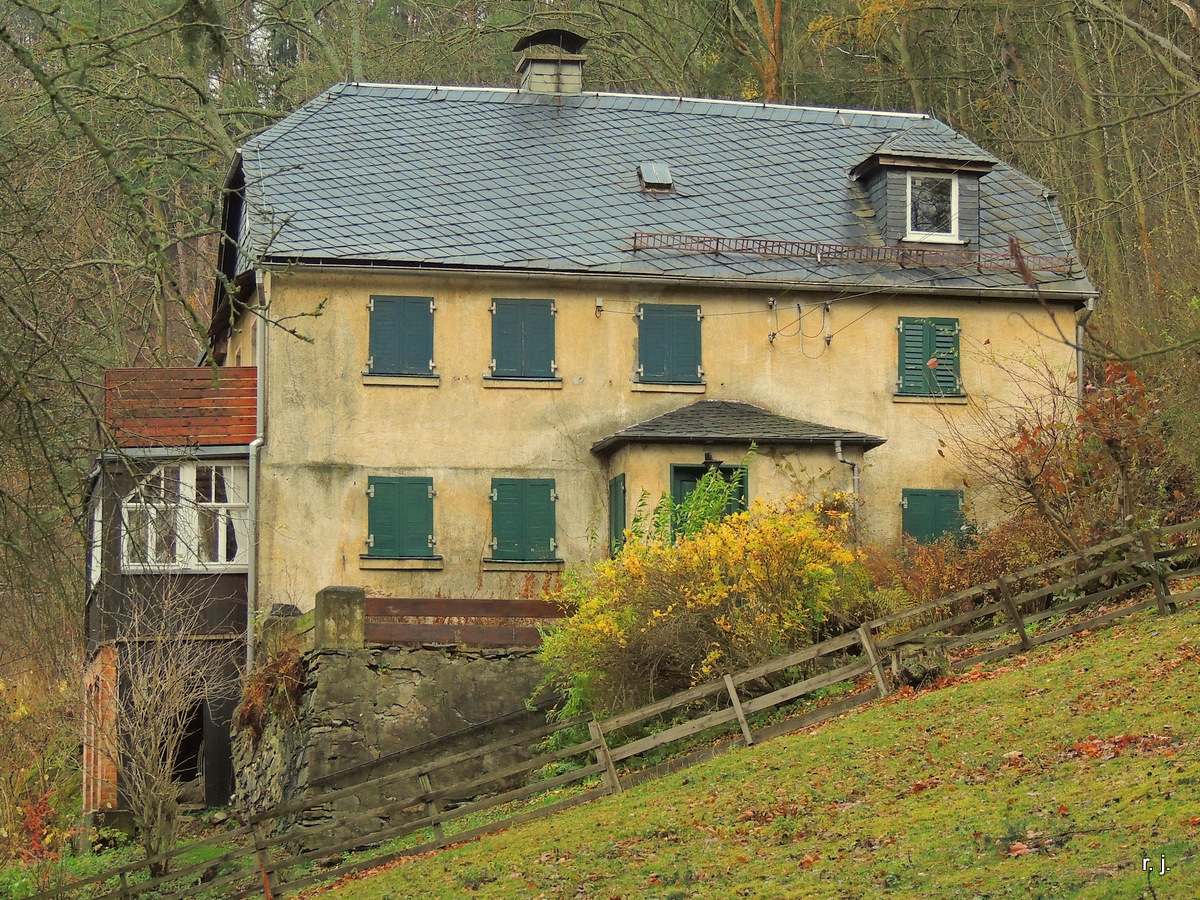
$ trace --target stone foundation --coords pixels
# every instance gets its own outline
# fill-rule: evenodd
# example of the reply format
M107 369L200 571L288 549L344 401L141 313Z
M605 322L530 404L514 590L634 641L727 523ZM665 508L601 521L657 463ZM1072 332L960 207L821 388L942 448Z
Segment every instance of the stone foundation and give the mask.
M306 683L294 721L271 720L256 746L247 731L235 737L236 807L247 812L257 812L321 791L338 789L413 767L437 757L466 750L544 724L544 715L524 708L544 676L533 651L389 648L385 649L316 649L305 654ZM301 830L421 792L417 778L406 778L381 786L368 786L328 805L277 825L285 830ZM432 775L433 789L472 778L483 771L509 764L521 753L516 751L469 766L460 765ZM393 824L423 813L423 808L389 816ZM456 734L491 721L483 733ZM385 820L371 817L363 827L382 826Z

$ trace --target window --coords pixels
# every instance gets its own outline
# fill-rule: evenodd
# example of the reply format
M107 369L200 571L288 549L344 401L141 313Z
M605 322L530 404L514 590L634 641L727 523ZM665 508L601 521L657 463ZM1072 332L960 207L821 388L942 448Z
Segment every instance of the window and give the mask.
M556 310L553 300L494 299L492 306L492 377L507 379L554 379L556 373L554 319Z
M734 488L724 511L724 515L729 515L745 509L747 505L747 472L746 467L714 465L671 465L671 494L673 502L677 505L682 503L696 488L701 479L710 471L716 471L724 481L734 484Z
M433 353L433 297L373 296L369 300L370 320L368 374L389 375L430 376L434 368Z
M369 476L368 481L368 529L366 558L433 558L436 542L433 536L433 499L436 495L430 477L405 477Z
M620 474L610 479L609 484L609 528L610 552L614 557L623 547L625 539L624 534L627 522L626 515L626 483L624 474Z
M557 544L556 540L555 507L557 496L554 479L523 479L493 478L492 483L492 560L556 561Z
M963 492L958 490L903 489L902 494L902 532L920 543L935 541L948 532L956 536L960 534L964 523L963 510Z
M907 203L908 215L906 240L945 241L958 241L959 188L957 175L907 173Z
M959 320L948 318L913 318L901 317L897 327L899 338L899 369L896 392L903 395L928 396L963 396L960 372L959 337Z
M139 480L137 486L122 502L122 560L126 571L179 571L242 570L246 567L249 536L248 496L248 469L245 463L183 463L159 467Z
M653 383L700 383L703 376L701 365L701 314L699 305L658 305L644 304L639 309L639 362L637 373L639 381Z

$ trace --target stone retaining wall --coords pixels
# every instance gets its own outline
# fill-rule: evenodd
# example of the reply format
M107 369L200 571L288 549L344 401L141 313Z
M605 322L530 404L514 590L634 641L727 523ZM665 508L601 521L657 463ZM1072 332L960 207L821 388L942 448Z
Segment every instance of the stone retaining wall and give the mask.
M384 648L318 648L305 653L306 682L294 721L271 720L256 745L247 731L235 739L236 807L254 813L305 796L313 781L405 750L402 756L360 768L318 786L330 790L373 779L443 755L475 747L544 724L544 714L524 709L544 675L532 651ZM326 807L278 825L289 830L322 824L422 791L414 778L357 791ZM435 789L511 762L512 756L434 774L432 784ZM485 730L459 736L455 733L498 719ZM368 820L367 825L383 825L382 820Z

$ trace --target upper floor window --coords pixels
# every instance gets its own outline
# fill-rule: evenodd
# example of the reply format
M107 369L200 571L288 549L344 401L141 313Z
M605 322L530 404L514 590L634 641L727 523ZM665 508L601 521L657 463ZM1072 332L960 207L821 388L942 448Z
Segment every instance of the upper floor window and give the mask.
M701 383L703 376L701 361L701 327L702 317L700 307L695 305L644 304L639 308L638 381L653 383Z
M389 375L430 376L434 368L433 351L433 297L374 296L370 297L369 352L366 373L376 375Z
M959 184L957 175L909 172L907 176L907 205L908 215L906 240L931 241L957 241L959 237Z
M122 501L122 567L128 572L245 570L249 545L248 468L245 463L189 463L157 467L150 474L140 478L135 489Z
M492 306L492 378L551 379L556 377L555 344L555 305L552 300L494 299Z
M952 318L917 318L901 317L897 326L899 336L897 394L927 396L962 396L963 392L960 371L959 336L959 320Z

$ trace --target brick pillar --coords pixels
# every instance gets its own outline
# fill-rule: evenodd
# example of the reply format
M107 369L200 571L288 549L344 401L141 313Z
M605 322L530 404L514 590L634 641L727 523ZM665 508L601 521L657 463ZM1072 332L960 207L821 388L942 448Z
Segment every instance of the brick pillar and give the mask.
M84 682L83 797L82 814L118 809L118 790L116 749L117 705L117 653L114 645L106 645L99 649L85 671Z

